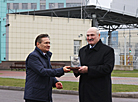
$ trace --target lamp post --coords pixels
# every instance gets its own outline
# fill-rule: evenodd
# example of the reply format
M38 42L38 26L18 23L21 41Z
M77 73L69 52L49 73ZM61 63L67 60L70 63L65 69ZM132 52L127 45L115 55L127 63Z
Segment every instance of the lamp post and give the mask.
M92 14L92 27L98 27L98 23L96 18L97 18L96 14Z

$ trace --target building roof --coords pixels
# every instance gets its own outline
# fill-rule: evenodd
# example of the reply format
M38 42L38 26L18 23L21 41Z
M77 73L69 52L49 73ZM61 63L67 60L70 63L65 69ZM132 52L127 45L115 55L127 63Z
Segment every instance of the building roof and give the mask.
M92 16L94 13L96 16L96 20L97 18L99 28L114 30L119 29L123 29L138 28L138 17L137 15L135 16L127 14L128 13L119 12L109 9L100 7L93 5L89 5L87 6L83 6L63 8L52 9L40 10L34 11L36 10L32 11L22 12L11 13L14 14L21 14L26 15L43 16L59 17L76 18L89 19L93 19Z

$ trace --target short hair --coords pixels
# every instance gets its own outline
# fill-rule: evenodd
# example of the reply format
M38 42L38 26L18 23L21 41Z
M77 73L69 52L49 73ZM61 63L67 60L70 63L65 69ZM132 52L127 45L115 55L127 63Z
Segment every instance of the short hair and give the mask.
M49 38L50 38L48 34L41 34L37 36L35 40L35 46L37 46L37 42L40 43L42 42L42 38L46 37Z

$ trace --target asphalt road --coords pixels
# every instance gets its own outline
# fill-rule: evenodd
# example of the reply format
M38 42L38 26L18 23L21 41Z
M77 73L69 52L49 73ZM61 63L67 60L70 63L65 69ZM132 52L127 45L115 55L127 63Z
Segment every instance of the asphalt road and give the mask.
M19 91L7 90L0 90L0 102L24 102L23 97L24 92L23 91ZM60 94L53 94L53 102L79 102L78 99L78 95L74 95ZM138 99L134 98L113 98L113 102L138 102Z

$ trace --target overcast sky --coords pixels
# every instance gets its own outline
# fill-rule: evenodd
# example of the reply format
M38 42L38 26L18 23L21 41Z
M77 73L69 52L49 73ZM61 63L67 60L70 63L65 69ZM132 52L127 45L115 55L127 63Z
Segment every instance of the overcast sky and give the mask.
M92 5L96 5L96 2L98 1L97 6L102 6L103 7L110 8L110 4L112 1L112 0L90 0L90 4Z

